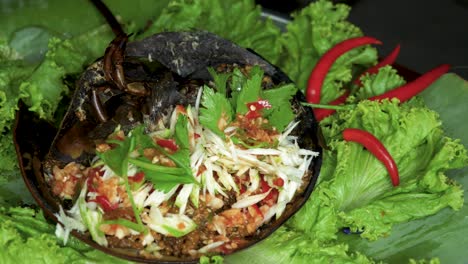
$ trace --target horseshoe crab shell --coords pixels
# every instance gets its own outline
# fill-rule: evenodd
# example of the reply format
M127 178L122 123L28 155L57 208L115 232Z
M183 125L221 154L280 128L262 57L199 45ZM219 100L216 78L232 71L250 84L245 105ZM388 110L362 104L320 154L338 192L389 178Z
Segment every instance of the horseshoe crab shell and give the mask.
M146 118L157 120L178 104L186 105L194 103L196 95L190 88L211 79L207 68L225 64L245 66L259 65L275 84L292 82L283 72L253 52L240 47L209 32L168 32L155 35L142 40L128 43L125 52L124 68L126 81L138 89L145 88L151 92L148 96L131 95L109 85L104 76L103 61L99 60L86 69L78 81L76 90L65 115L58 129L27 111L25 106L21 105L17 115L14 137L19 162L24 181L39 205L44 211L47 217L57 222L56 214L61 206L68 209L71 205L64 202L52 193L44 175L55 165L62 166L72 161L88 164L95 155L94 151L96 140L104 140L119 125L127 131ZM260 228L249 240L245 247L255 244L268 236L278 228L302 206L311 194L317 179L321 164L321 155L312 161L309 170L311 175L303 192L296 196L279 219L274 220ZM318 125L310 108L304 107L299 103L305 99L299 91L293 100L293 108L300 125L294 129L293 134L298 136L300 146L321 153L318 136ZM72 234L89 245L112 255L139 262L197 262L197 258L163 256L158 258L144 257L135 250L124 248L110 248L101 246L92 240L89 234L73 231ZM99 117L96 108L96 97L109 117L104 123Z

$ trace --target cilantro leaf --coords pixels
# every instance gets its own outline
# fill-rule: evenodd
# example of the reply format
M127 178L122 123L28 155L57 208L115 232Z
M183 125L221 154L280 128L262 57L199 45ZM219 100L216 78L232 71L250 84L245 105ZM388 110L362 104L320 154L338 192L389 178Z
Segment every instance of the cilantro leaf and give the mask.
M179 184L187 184L194 183L194 179L193 179L192 175L184 174L178 175L158 172L151 170L146 169L142 169L145 175L145 178L153 183L155 189L162 191L166 193Z
M171 167L153 164L152 162L147 159L143 157L144 158L130 158L128 162L142 169L155 173L162 173L176 175L180 175L185 173L185 171L183 168Z
M246 82L246 78L239 68L234 68L233 72L231 74L231 80L230 84L231 90L231 96L230 101L233 108L235 108L237 104L237 99L244 84Z
M236 113L244 114L248 112L248 108L247 108L246 104L250 102L254 102L259 100L262 89L262 80L264 75L262 71L259 66L254 66L250 73L250 78L247 79L241 89L239 95L237 99L236 108Z
M289 102L287 103L280 103L282 104L277 105L271 109L268 115L269 124L277 129L277 131L282 132L293 119L294 121L295 115L291 108L291 104Z
M193 176L190 164L190 156L188 128L187 129L188 120L185 115L179 115L175 127L175 131L174 138L179 148L176 152L172 153L167 152L165 149L157 145L155 147L173 161L179 168L183 169L183 173L178 175L172 174L163 174L146 169L143 170L148 178L155 184L155 188L167 191L178 184L183 183L197 183Z
M175 141L179 148L175 153L171 154L168 153L169 158L175 162L179 167L184 168L189 175L192 176L190 162L190 149L188 130L187 123L188 125L188 118L184 115L179 115L177 121L175 128Z
M131 133L131 136L135 138L135 143L138 148L140 151L141 154L145 148L154 148L155 144L153 140L149 135L145 134L145 127L143 124L134 128Z
M218 93L222 93L225 97L227 93L226 92L227 82L230 77L231 77L231 73L220 73L216 72L213 68L209 67L208 70L214 81L215 87Z
M290 101L297 92L297 88L294 84L290 83L291 84L285 84L281 86L277 87L273 89L263 90L261 95L263 100L268 100L270 104L274 107L285 102L290 102ZM272 109L265 109L266 113Z
M272 107L269 109L263 109L263 116L269 120L269 123L279 131L283 131L286 126L296 117L292 109L291 102L290 102L293 97L297 92L297 87L293 84L287 84L273 89L263 90L261 95L262 99L269 101Z
M142 125L135 128L131 132L123 141L115 140L107 140L108 143L116 144L116 147L106 152L97 154L103 161L107 165L118 175L127 178L127 167L129 163L134 165L144 172L146 178L154 184L155 188L166 192L170 190L176 185L186 183L195 183L190 166L190 158L189 141L187 125L187 117L183 115L179 115L176 125L174 137L179 149L173 153L169 153L161 147L154 143L153 139L148 135L144 133L144 126ZM156 148L177 164L178 167L168 167L155 164L143 157L137 158L133 158L129 157L130 153L137 148L141 154L145 148Z
M214 92L214 90L206 86L205 85L203 92L202 101L201 103L203 107L200 110L199 120L202 125L223 138L224 138L224 133L221 129L219 125L222 118L228 125L232 121L233 111L231 105L229 101L223 94Z
M127 170L128 162L128 156L131 151L133 151L135 144L135 138L130 137L126 137L123 141L113 140L107 141L110 143L117 144L117 147L114 148L103 153L96 153L99 157L105 164L109 166L113 172L120 176L124 176L124 172L128 171Z

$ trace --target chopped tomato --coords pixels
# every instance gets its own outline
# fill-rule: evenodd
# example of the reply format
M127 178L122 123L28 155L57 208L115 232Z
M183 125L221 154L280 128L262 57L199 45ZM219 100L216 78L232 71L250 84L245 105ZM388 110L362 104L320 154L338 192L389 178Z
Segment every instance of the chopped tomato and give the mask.
M178 146L173 139L159 139L155 142L160 146L163 147L175 152L178 150Z
M255 217L257 215L261 216L263 219L263 214L259 207L255 204L253 206L252 204L249 208L249 213L253 216L251 217ZM252 208L256 215L253 215L251 212L250 208Z
M279 194L279 192L276 188L272 189L265 199L263 200L264 204L268 204L266 205L272 206L277 202Z
M284 180L282 178L278 177L279 178L276 178L273 182L274 185L280 187L282 187L284 184Z
M271 188L271 185L270 187L267 181L265 181L265 180L263 176L262 176L260 180L260 182L262 193L268 192Z

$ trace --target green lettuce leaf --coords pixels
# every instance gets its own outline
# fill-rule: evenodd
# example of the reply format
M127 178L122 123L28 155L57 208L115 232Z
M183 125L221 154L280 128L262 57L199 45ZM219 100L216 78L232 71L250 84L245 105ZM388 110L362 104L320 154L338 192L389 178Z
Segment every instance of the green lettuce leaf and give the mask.
M382 94L388 91L403 85L407 82L399 75L398 75L397 71L390 66L386 66L381 68L380 68L377 74L367 74L361 77L361 87L355 89L356 92L352 94L359 100L367 99L373 96Z
M229 256L224 257L227 263L249 263L253 264L268 263L292 263L296 264L311 263L330 263L330 259L334 263L374 263L374 261L357 252L349 252L346 244L323 243L318 240L308 238L301 233L291 229L281 227L268 238L252 247Z
M68 75L81 73L86 65L101 55L112 38L112 34L110 30L107 26L102 26L95 29L67 40L63 40L58 38L50 38L48 48L45 58L29 77L25 81L20 84L19 90L27 95L24 100L31 110L39 114L40 117L51 120L63 95L68 93L68 88L63 82L64 77Z
M38 212L33 209L25 207L0 207L0 244L2 251L0 258L0 263L31 263L32 260L35 263L129 263L126 261L115 258L97 250L93 249L79 241L75 237L71 237L66 247L60 243L54 233L55 227L47 222L42 213Z
M21 82L31 74L33 70L32 66L25 65L19 58L17 53L7 45L6 41L0 39L0 132L4 132L10 128L15 117L15 113L18 108L18 101L28 96L18 88Z
M152 25L141 37L148 36L161 31L173 31L204 30L212 32L222 37L230 40L245 48L251 48L271 62L275 63L281 51L281 46L279 42L280 30L273 23L270 19L264 20L261 17L261 11L259 6L255 6L254 0L227 0L223 1L213 0L176 0L170 2L159 17L156 19Z
M321 123L323 133L331 151L324 156L324 166L331 166L335 170L328 170L315 192L316 199L312 198L300 212L293 217L289 224L293 227L326 239L335 239L335 232L344 227L352 227L352 231L363 231L361 236L373 240L386 235L390 232L392 225L431 215L446 207L459 210L463 204L463 193L459 185L445 176L445 171L468 166L467 151L459 141L445 137L437 113L424 106L420 100L414 100L399 106L397 101L380 103L368 101L360 102L355 109L342 111ZM396 162L400 173L400 186L396 188L392 187L388 174L384 166L371 154L359 144L342 141L341 132L346 128L357 128L366 130L374 134L386 147Z
M293 80L302 92L306 89L308 77L314 66L322 55L334 45L346 39L363 35L360 29L346 20L349 14L350 7L342 4L334 4L330 1L324 0L320 0L313 3L299 12L293 15L294 20L287 25L287 30L283 35L281 39L284 50L278 64ZM366 67L376 63L377 59L377 53L375 49L371 47L361 47L348 52L339 58L333 66L325 79L321 94L321 103L328 103L336 98L344 92L344 85L352 80L353 76L353 66L362 66Z

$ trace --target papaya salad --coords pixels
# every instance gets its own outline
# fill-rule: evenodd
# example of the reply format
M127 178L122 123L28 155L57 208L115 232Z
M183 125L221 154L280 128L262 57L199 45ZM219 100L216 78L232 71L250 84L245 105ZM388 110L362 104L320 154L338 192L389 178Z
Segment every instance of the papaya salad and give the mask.
M309 165L319 153L299 146L297 137L291 133L299 123L294 118L289 101L296 92L295 85L287 84L262 90L262 86L271 86L271 81L258 66L243 68L235 67L232 72L219 74L211 69L216 83L199 87L195 105L177 105L170 114L164 117L156 124L142 124L125 133L119 126L105 141L96 143L96 156L89 167L73 161L62 168L55 166L47 178L54 194L62 199L74 201L73 207L65 212L62 208L57 216L62 225L57 225L57 234L66 240L71 230L90 233L94 241L103 246L141 249L141 254L173 256L197 256L212 252L227 253L243 246L249 237L253 235L266 223L281 216L289 203L299 193L303 193L305 185L310 179ZM229 97L226 91L232 89L233 85L241 85ZM278 101L277 95L285 95Z

